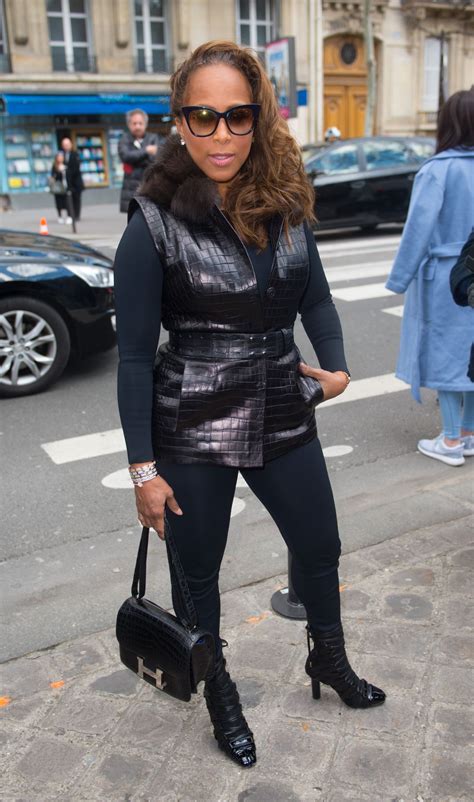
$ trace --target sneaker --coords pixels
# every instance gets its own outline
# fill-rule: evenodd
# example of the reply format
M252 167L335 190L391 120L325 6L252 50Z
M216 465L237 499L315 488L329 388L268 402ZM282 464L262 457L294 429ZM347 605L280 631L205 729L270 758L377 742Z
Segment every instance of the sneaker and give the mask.
M64 218L62 217L58 217L58 222L59 224L63 224L64 222Z
M461 466L465 461L463 454L463 445L451 446L447 446L444 442L444 435L440 434L437 438L431 440L427 439L423 439L418 442L417 447L420 452L425 455L433 458L452 466Z
M72 217L68 216L66 219L66 224L72 224L73 220L72 221Z
M464 457L469 456L474 456L474 435L469 435L463 436L461 435L460 439L463 446L463 453Z

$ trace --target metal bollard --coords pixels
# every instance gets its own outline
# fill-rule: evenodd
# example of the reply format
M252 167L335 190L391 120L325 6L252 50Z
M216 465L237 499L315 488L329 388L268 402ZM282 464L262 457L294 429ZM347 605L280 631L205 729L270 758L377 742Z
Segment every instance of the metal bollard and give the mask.
M272 609L281 616L297 620L307 620L307 615L304 605L300 602L293 588L291 579L292 557L288 551L288 587L275 592L272 596L271 601Z

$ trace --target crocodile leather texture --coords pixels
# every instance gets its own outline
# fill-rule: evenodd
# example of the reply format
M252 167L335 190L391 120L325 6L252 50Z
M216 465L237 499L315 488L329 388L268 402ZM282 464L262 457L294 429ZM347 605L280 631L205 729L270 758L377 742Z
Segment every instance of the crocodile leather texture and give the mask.
M148 198L137 196L135 202L140 206L152 235L164 269L162 324L170 333L170 342L159 347L154 372L153 441L156 458L176 462L199 462L241 467L257 467L312 439L317 434L313 407L323 399L320 382L302 376L298 369L300 355L291 336L285 335L285 348L276 347L275 333L292 329L309 274L309 261L303 225L291 228L288 237L282 233L281 220L271 221L270 234L274 250L274 260L264 299L260 296L253 265L244 245L223 213L215 205L206 222L192 224L175 216ZM264 336L272 339L273 346L266 347ZM209 339L214 333L215 343L209 351Z

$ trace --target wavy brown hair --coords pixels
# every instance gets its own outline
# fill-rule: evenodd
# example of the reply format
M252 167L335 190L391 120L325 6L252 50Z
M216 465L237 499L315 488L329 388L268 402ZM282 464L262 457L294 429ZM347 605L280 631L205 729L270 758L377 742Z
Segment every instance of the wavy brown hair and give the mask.
M452 148L474 148L474 86L469 90L462 90L451 95L443 105L439 113L437 134L436 153Z
M273 87L262 65L251 49L240 46L230 41L216 40L201 45L179 66L171 77L171 106L174 116L180 118L189 79L193 72L201 67L218 64L234 67L244 75L250 85L253 102L262 105L249 157L229 186L225 200L225 211L243 240L262 248L266 246L267 238L264 222L277 213L282 215L287 235L289 227L314 218L314 194L305 172L299 146L289 130L287 122L281 116Z

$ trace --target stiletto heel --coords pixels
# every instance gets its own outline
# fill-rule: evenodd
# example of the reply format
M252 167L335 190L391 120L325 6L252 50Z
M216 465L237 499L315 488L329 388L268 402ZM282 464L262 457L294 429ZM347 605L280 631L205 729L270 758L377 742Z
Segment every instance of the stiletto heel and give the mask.
M237 689L225 667L226 662L222 655L216 659L214 673L205 681L204 696L214 730L214 735L220 748L242 767L249 768L256 764L256 748L252 733L243 714Z
M381 704L385 701L386 696L383 690L369 683L364 679L357 676L350 665L345 651L342 624L329 631L315 631L307 624L308 656L305 667L306 673L312 678L312 689L313 699L320 699L320 682L330 685L347 705L354 708L365 708ZM311 647L311 638L315 644Z

